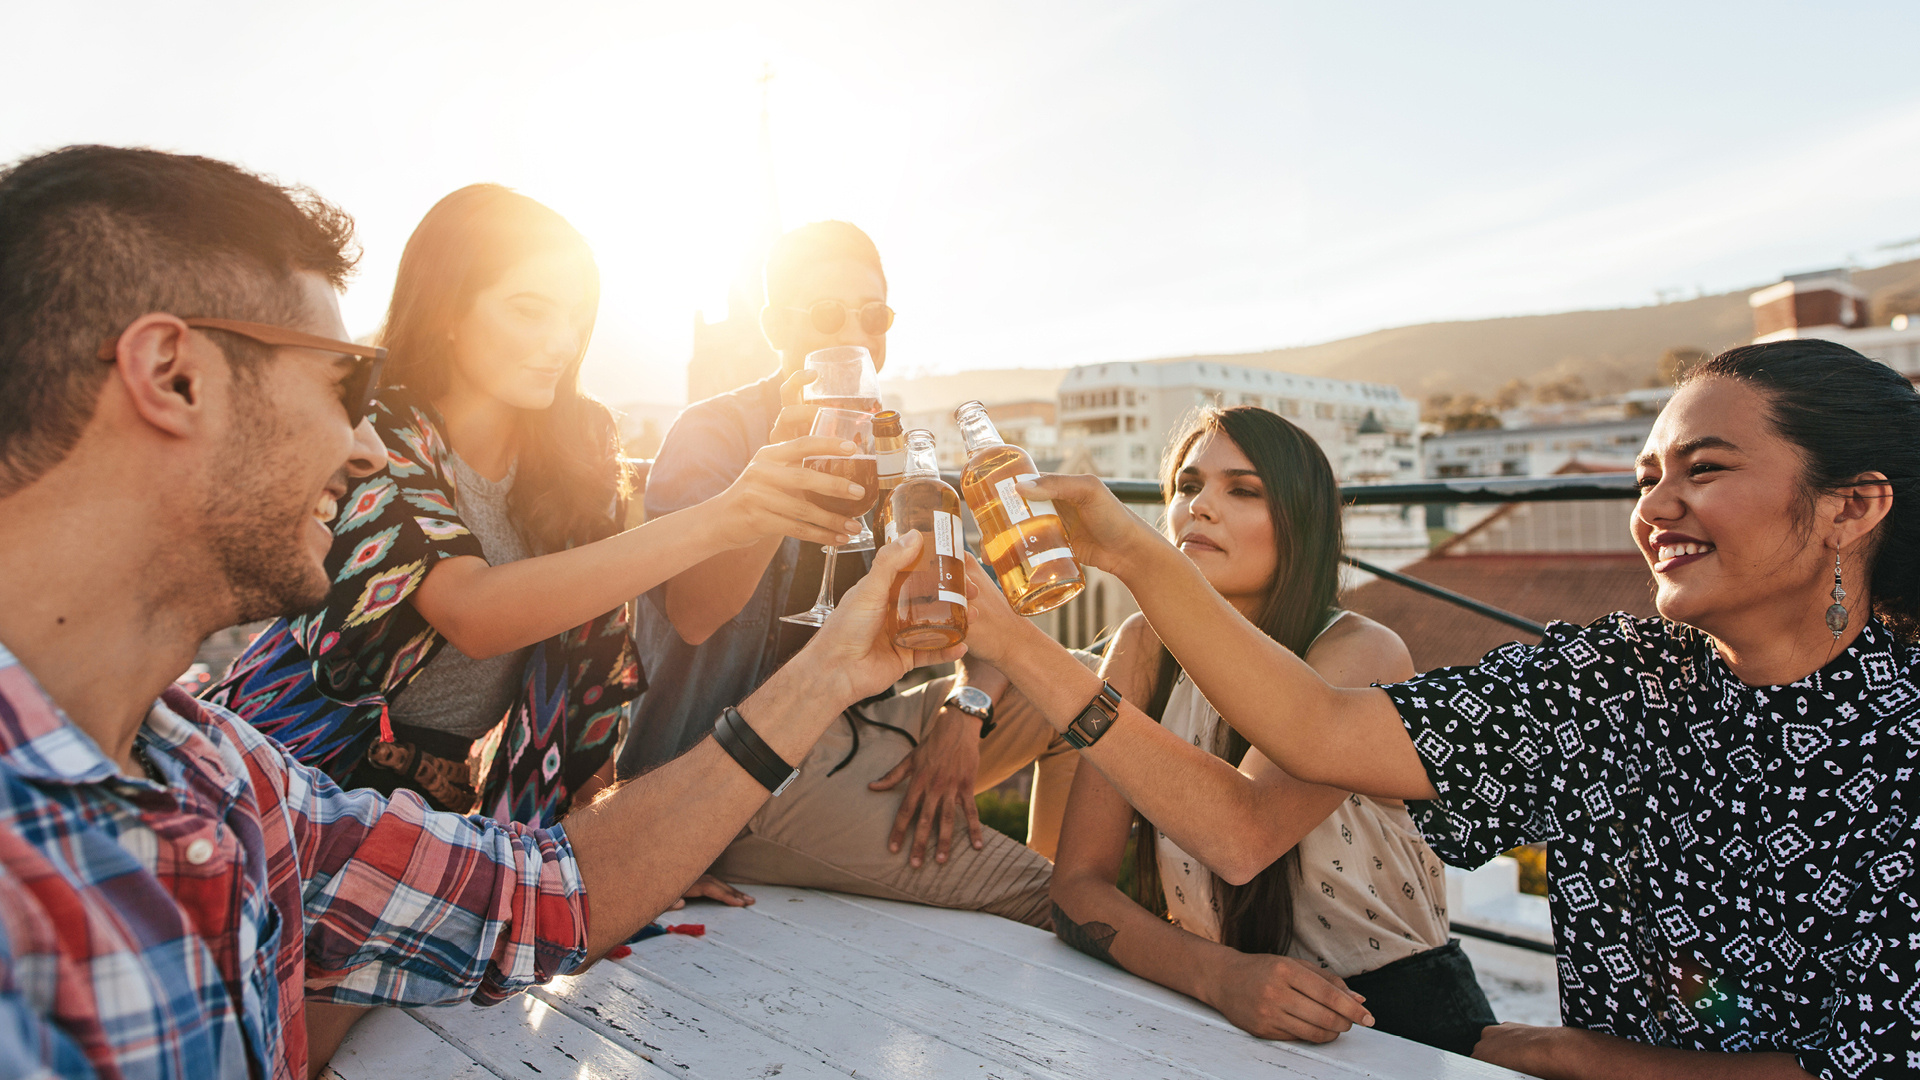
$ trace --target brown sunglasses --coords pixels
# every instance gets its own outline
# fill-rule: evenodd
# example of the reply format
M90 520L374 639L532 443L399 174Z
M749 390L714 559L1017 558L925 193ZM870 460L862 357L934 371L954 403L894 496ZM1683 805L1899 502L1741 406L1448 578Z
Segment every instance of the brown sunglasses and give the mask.
M341 385L341 401L347 412L351 426L357 427L370 411L379 387L379 378L387 353L387 349L327 338L273 325L215 318L186 318L181 321L191 328L224 331L270 346L306 348L350 356L356 359L353 372ZM109 362L117 361L117 347L121 336L117 335L102 344L96 355L99 360Z

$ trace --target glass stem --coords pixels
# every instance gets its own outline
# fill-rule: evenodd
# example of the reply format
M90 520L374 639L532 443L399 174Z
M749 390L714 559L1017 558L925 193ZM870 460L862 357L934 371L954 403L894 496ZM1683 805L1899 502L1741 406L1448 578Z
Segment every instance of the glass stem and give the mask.
M814 608L818 611L830 611L833 606L832 591L837 559L837 546L828 545L821 548L825 553L825 560L820 589Z

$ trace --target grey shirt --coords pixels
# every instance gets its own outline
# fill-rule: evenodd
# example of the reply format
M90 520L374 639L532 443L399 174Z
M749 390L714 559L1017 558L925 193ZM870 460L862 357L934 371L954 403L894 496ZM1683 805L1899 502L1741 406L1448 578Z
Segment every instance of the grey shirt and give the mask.
M533 646L485 659L468 658L449 641L411 684L389 704L393 722L477 738L503 719L520 689ZM517 461L501 481L487 481L456 454L451 455L460 519L479 541L488 564L498 566L528 558L532 553L508 516L507 504L517 471Z

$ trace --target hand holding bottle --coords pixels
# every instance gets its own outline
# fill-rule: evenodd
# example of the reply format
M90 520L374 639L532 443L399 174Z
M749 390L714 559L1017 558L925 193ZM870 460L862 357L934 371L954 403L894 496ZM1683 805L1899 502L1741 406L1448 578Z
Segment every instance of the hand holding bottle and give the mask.
M1152 546L1169 547L1167 540L1145 520L1128 510L1096 475L1045 474L1017 485L1018 492L1029 499L1050 500L1062 520L1076 560L1105 570L1125 580L1142 553L1152 551Z

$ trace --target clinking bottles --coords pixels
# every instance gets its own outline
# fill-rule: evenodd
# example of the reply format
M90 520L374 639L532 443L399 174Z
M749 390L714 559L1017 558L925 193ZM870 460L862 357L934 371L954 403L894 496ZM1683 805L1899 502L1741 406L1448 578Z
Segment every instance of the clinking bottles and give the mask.
M888 543L907 531L919 530L923 539L917 564L897 574L892 584L889 623L894 646L935 651L964 641L967 618L959 497L952 487L940 479L932 432L916 429L905 435L907 461L904 474L887 501L884 530Z
M1015 484L1038 477L1036 468L1026 451L1003 442L981 402L975 401L960 406L956 411L969 459L961 475L963 495L982 532L981 545L1013 610L1026 617L1039 614L1067 602L1084 588L1084 574L1072 554L1062 522L1049 501L1028 501L1016 491Z

